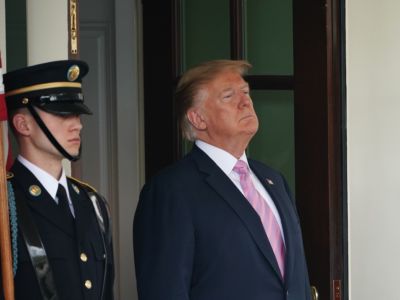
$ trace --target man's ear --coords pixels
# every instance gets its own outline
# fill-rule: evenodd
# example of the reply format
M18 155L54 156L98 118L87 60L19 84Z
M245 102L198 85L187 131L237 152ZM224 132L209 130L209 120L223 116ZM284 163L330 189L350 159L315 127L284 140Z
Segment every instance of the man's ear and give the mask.
M186 115L189 121L195 129L203 131L204 130L207 128L207 125L203 115L201 113L199 109L194 108L189 110Z
M29 136L30 134L30 128L29 123L30 121L27 115L23 113L17 113L12 117L12 121L15 131L19 134L25 136Z

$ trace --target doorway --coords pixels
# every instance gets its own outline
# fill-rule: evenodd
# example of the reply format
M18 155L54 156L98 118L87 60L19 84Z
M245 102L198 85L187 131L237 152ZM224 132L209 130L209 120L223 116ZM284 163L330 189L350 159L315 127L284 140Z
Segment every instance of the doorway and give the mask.
M178 78L186 69L199 62L212 59L248 59L254 66L247 79L252 89L252 96L261 121L260 131L249 146L249 155L266 163L281 171L288 180L295 194L302 226L311 284L318 290L320 299L347 299L347 240L345 161L344 86L344 0L311 1L273 0L268 1L246 0L201 1L187 0L143 0L144 87L146 178L150 177L163 167L180 158L185 151L180 135L174 112L173 94ZM158 150L163 144L163 151Z

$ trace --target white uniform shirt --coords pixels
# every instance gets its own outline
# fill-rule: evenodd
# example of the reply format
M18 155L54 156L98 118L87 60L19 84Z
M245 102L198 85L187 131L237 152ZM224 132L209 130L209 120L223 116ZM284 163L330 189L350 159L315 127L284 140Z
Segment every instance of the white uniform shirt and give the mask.
M73 206L69 192L66 175L63 168L61 176L59 180L57 180L51 175L47 172L32 163L23 157L20 154L17 158L27 169L33 173L33 174L54 200L58 205L58 200L56 196L59 183L65 188L68 200L69 206L73 216L74 216L74 210Z

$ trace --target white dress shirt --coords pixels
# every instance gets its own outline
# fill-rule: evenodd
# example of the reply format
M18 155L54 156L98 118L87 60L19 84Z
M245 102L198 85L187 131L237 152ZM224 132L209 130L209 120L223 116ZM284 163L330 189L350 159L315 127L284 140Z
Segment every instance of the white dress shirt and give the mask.
M196 140L195 144L213 160L217 165L231 180L238 189L244 195L243 191L240 184L240 177L233 169L238 160L232 155L223 149L219 148L200 140ZM282 225L280 217L276 206L268 193L258 178L256 177L249 166L251 179L254 185L257 190L265 200L271 209L279 225L283 240L284 241L284 237ZM244 161L248 165L247 157L245 153L238 159Z

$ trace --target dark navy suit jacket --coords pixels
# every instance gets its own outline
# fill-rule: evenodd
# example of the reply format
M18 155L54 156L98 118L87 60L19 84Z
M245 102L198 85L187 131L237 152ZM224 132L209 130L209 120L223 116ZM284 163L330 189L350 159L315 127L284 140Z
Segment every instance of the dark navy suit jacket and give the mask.
M273 200L279 212L284 232L286 248L285 279L281 278L277 262L257 214L242 194L217 165L201 150L196 147L182 160L158 174L143 188L135 216L133 229L135 262L139 300L281 300L285 299L300 300L309 300L311 295L300 226L295 206L285 181L280 174L258 162L249 160L250 167L263 184Z

